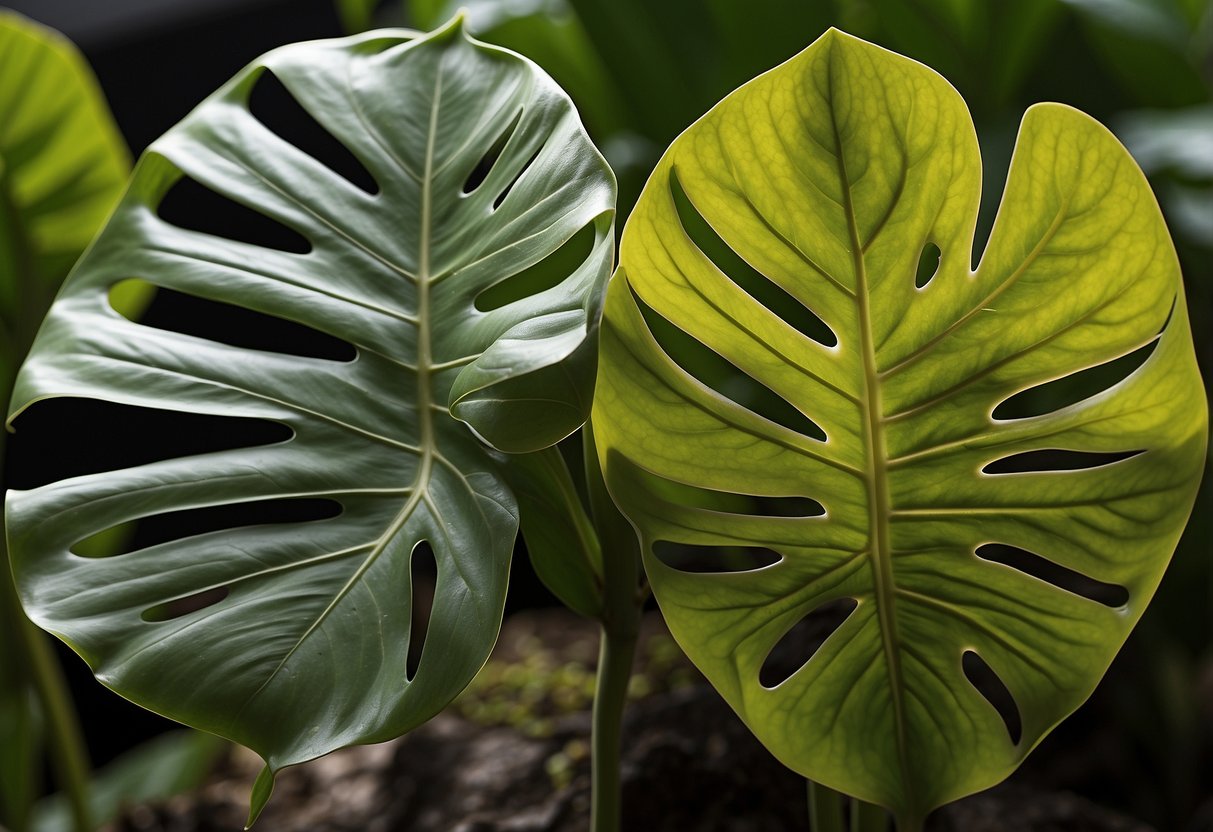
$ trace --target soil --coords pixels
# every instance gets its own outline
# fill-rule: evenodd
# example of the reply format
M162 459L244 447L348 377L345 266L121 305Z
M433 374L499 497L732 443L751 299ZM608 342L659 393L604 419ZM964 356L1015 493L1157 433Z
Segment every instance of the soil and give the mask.
M452 708L404 738L385 744L347 749L281 774L274 795L256 828L265 832L583 832L589 827L589 700L596 635L591 624L572 625L567 613L543 612L511 616L495 657L471 691ZM718 696L680 657L656 617L646 622L638 678L625 726L625 757L623 762L624 830L631 832L801 832L808 829L804 781L772 759ZM943 808L930 818L928 832L1151 832L1151 827L1116 814L1072 794L1009 783ZM249 789L261 763L252 753L234 750L215 777L198 793L127 810L107 832L232 832L243 827ZM559 689L576 691L574 697L552 695Z

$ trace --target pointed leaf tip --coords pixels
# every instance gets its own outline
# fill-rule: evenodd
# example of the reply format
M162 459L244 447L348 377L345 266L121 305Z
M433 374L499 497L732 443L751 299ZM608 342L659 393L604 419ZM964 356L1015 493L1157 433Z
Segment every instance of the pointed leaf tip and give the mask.
M271 797L275 781L275 773L267 764L259 774L254 784L250 797L250 808L248 818L244 827L246 831L253 827Z

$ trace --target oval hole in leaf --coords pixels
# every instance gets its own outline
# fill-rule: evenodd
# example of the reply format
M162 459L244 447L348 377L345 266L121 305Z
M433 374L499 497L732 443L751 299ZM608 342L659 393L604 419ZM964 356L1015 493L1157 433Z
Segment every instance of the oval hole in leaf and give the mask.
M828 637L838 629L857 606L856 599L847 597L830 600L817 606L800 619L781 637L768 654L759 671L759 683L768 689L776 687L792 676L814 656Z
M748 263L723 240L694 206L677 177L676 170L671 169L669 184L681 225L692 242L724 275L773 314L804 335L827 347L835 347L839 341L833 330L810 309Z
M1033 417L1053 412L1077 403L1106 390L1121 382L1146 362L1157 345L1156 338L1136 350L1106 363L1094 366L1019 392L1006 399L994 408L991 416L998 421Z
M758 505L759 514L767 516L790 517L818 517L826 515L825 507L818 501L808 497L792 496L777 497L760 496L756 497Z
M185 597L158 604L143 611L140 616L145 622L154 623L170 621L213 606L226 599L231 591L230 585L210 589Z
M494 200L492 208L495 210L501 207L507 197L514 187L521 179L530 168L543 150L543 146L540 146L526 162Z
M998 675L976 652L969 650L964 653L962 659L963 672L976 691L993 707L1006 727L1012 744L1018 744L1022 735L1022 719L1016 703L1011 693Z
M201 338L241 348L343 362L353 361L358 351L351 343L303 324L224 302L206 299L175 290L157 286L151 305L138 319L127 318L142 325ZM132 280L125 283L145 281Z
M333 172L368 194L377 194L380 188L373 176L351 151L318 122L287 89L280 79L267 68L258 78L249 98L248 107L253 116L272 132L327 167Z
M782 397L745 373L717 353L684 332L650 307L633 291L633 298L657 344L683 371L722 396L768 420L810 438L823 442L827 438L823 429Z
M515 131L522 115L522 111L520 109L507 127L494 142L489 149L477 162L465 181L461 191L465 194L469 194L475 191L484 181L493 167L499 159L505 147Z
M180 228L289 253L306 254L312 250L311 242L299 232L268 216L213 191L185 174L170 187L158 206L157 215L164 221Z
M431 545L426 541L420 541L414 548L410 557L411 591L410 606L411 624L407 649L406 678L411 681L415 675L421 659L434 600L438 573L436 560Z
M975 554L982 559L1007 566L1065 591L1113 608L1123 607L1129 601L1129 593L1126 587L1118 584L1103 582L1021 548L999 543L988 543L977 547Z
M915 287L921 289L927 286L937 273L941 257L941 250L935 243L929 243L922 249L916 270Z
M33 488L63 479L198 454L263 446L290 440L295 433L287 425L262 419L168 411L76 397L58 397L35 402L14 421L19 440L11 443L6 462L9 487L24 489Z
M664 564L679 571L701 574L746 572L769 567L783 559L779 553L767 548L748 546L710 546L689 544L671 541L659 540L652 545L652 553Z
M342 505L335 500L323 498L284 498L243 502L176 511L147 516L136 521L134 533L121 542L116 530L131 525L126 524L103 531L77 542L70 548L73 553L83 557L106 557L124 554L168 542L216 531L263 525L310 522L330 519L342 514ZM108 548L95 544L98 538L114 541Z
M995 475L1017 473L1082 470L1103 466L1134 457L1145 451L1139 450L1116 452L1090 452L1056 449L1041 449L1012 455L990 462L981 469L983 473Z
M482 312L488 312L554 287L570 276L591 255L596 235L594 224L589 224L578 231L555 251L531 266L513 275L508 276L480 292L474 300L475 308Z

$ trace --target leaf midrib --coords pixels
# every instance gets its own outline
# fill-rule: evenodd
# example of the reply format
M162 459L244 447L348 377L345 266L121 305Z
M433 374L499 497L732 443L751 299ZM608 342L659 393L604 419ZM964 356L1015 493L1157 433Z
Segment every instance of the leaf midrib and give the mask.
M317 630L373 565L412 516L418 506L424 501L428 504L427 491L435 456L432 392L430 388L432 367L432 352L429 314L430 258L432 227L432 176L434 149L442 87L441 63L435 71L435 82L431 105L421 191L418 268L416 277L417 321L417 379L420 459L409 497L363 561L330 602L305 630L267 678L248 698L241 712L268 687L307 639Z
M829 110L834 148L850 239L850 247L856 279L855 296L858 314L859 339L863 362L863 390L860 398L865 427L866 470L863 476L867 492L869 511L869 547L875 605L880 626L882 646L888 672L900 771L906 802L914 801L909 789L911 770L907 744L903 678L895 610L895 588L890 540L890 503L887 472L887 457L879 373L876 365L864 247L858 230L851 189L835 107L834 50L827 60L827 83Z

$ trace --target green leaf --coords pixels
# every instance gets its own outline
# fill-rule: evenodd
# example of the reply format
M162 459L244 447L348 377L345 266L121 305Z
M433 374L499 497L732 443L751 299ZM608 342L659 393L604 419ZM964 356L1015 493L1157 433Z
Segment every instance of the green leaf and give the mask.
M892 809L910 829L934 807L997 782L1091 692L1155 590L1192 506L1205 450L1207 417L1175 255L1146 179L1110 133L1087 116L1059 104L1037 105L1024 118L997 221L977 271L970 270L981 177L977 141L963 101L941 76L912 61L832 30L795 59L732 93L671 145L651 178L624 232L619 269L609 290L593 422L611 495L639 529L652 588L677 640L761 740L783 762L814 781ZM1139 368L1054 411L1011 418L996 407L1016 394L1141 349L1152 351ZM797 623L830 602L854 606L845 620L786 681L767 687L758 679L771 651ZM685 546L750 547L752 568L692 574L662 561L660 540ZM782 505L818 500L825 513L704 510L668 484L753 496ZM961 668L972 651L1009 689L1021 723L1018 741ZM732 369L734 386L759 391L748 396L697 380L674 359L691 345ZM1047 472L1027 453L1047 450L1132 456L1112 462L1100 456ZM1126 598L1099 603L1092 592L1037 568L1042 558ZM934 244L943 256L926 288L915 287L921 254ZM1015 547L1037 558L995 563L989 543ZM1010 458L1020 473L984 473L985 466ZM773 549L776 562L759 569L755 549ZM656 335L671 323L690 345Z
M1209 26L1213 24L1213 6L1202 0L1203 13L1184 0L1061 0L1074 10L1083 23L1084 33L1106 72L1119 80L1120 86L1143 106L1191 106L1209 102L1210 90L1206 70L1213 48L1213 40L1209 36Z
M18 380L11 417L46 396L81 396L158 409L265 420L289 427L292 437L279 443L171 459L10 493L6 511L14 565L27 613L82 654L103 683L151 710L252 747L274 771L349 744L385 741L432 717L463 688L485 661L499 628L518 513L495 449L538 449L564 438L585 420L593 378L568 378L577 363L592 362L604 284L612 262L614 181L564 93L530 61L466 38L459 19L425 38L396 30L284 47L254 62L147 150L120 205L55 302ZM345 362L246 349L130 322L106 306L109 287L134 275L176 291L294 321L356 346L356 358ZM342 510L334 519L223 529L103 559L74 555L72 546L114 525L168 512L303 496L336 501ZM168 190L183 177L292 229L309 242L304 254L256 246L174 226L156 213ZM263 125L249 109L250 94L271 72L308 113L351 152L378 185L374 194L351 183ZM411 559L422 542L431 546L438 569L434 602L416 672L405 673L411 637ZM486 290L513 285L586 227L591 238L583 259L554 286L524 283L522 295L479 309ZM488 166L482 182L470 188L474 170Z
M7 580L0 574L0 828L7 826L15 831L28 829L30 810L36 798L42 764L42 751L45 734L41 710L24 661L25 650L20 637L20 627L29 625L23 621ZM6 560L0 560L0 569L8 569Z
M559 449L554 446L538 453L519 455L509 459L506 473L518 501L522 530L531 561L537 575L547 588L571 609L584 616L597 619L602 613L602 553L597 534L573 482L570 472Z
M60 34L0 8L0 106L5 116L0 121L0 330L0 366L6 391L43 315L65 276L116 204L130 169L129 156L91 71L75 47ZM134 314L146 299L135 298L127 309Z
M351 34L365 31L371 27L374 13L379 4L379 0L336 0L336 9L344 30Z
M137 746L96 771L90 783L89 796L92 820L99 825L110 823L124 807L163 800L199 787L206 781L227 744L217 737L202 732L179 730L166 733ZM36 832L56 832L71 828L71 815L67 800L62 794L56 794L39 803L36 807L32 829Z

